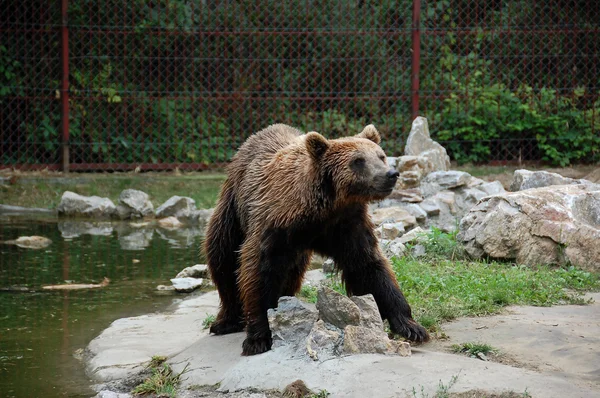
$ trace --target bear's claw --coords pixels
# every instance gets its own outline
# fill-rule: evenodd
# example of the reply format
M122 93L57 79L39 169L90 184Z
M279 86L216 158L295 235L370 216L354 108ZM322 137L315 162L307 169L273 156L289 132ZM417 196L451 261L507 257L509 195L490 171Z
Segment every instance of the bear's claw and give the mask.
M244 341L242 347L243 347L242 356L250 356L263 353L270 350L272 345L272 338L269 336L263 336L261 337L247 337Z
M221 335L235 333L243 331L244 326L243 322L235 320L231 321L232 320L216 320L211 326L209 330L210 334Z
M390 328L392 332L406 338L407 339L414 342L421 343L429 341L429 335L425 328L412 319L406 318L393 318L388 320L390 324Z

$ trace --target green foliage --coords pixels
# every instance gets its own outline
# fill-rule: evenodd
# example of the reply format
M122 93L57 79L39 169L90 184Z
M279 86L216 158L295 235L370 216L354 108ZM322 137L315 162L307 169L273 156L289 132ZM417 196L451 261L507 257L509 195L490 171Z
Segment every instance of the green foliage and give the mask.
M203 321L202 326L203 324L203 329L207 329L215 322L216 318L216 316L212 314L206 314L206 318Z
M454 353L460 353L465 354L472 357L476 357L480 353L487 355L491 353L496 353L499 351L488 344L483 343L471 342L467 342L465 343L452 345L451 348Z
M317 288L313 286L305 285L304 284L301 288L300 292L298 294L300 298L310 303L316 303L317 301Z
M456 240L456 236L458 232L458 229L451 233L446 233L433 226L430 230L418 237L417 242L425 247L426 253L431 257L441 258L454 260L457 259L462 259L466 258L466 254L463 248Z

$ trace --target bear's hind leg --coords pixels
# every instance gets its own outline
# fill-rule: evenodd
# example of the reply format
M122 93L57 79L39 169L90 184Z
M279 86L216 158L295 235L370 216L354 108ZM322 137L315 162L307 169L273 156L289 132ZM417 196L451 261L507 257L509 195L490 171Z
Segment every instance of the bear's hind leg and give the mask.
M240 270L239 283L246 319L247 329L246 327L247 336L244 342L242 355L246 356L259 354L270 350L272 345L272 337L267 318L268 309L276 307L278 299L281 295L286 275L294 263L295 253L290 252L285 240L277 231L266 231L260 238L256 236L247 240L243 245L241 257L242 266Z
M295 258L291 269L287 273L287 274L280 297L283 296L295 296L300 290L302 286L303 277L310 265L311 252L308 251L304 252L299 252Z
M233 189L227 180L223 188L221 198L208 224L204 245L208 265L211 277L217 288L222 303L216 321L210 326L210 333L218 335L241 332L245 325L237 282L237 271L239 267L239 258L238 251L243 241L243 236L235 208Z

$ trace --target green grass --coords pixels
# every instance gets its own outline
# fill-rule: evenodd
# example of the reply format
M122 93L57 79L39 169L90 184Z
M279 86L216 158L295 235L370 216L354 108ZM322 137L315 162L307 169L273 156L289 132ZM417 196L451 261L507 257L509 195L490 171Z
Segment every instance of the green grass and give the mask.
M549 266L530 267L498 262L471 261L467 259L459 246L455 243L454 235L434 231L421 239L428 248L428 256L417 259L410 257L396 258L392 260L393 267L402 289L413 310L413 314L420 323L434 333L441 322L464 316L475 316L495 314L508 305L522 305L549 306L557 304L585 304L586 300L582 296L583 292L600 290L600 280L597 274L580 270L571 266L562 268Z
M120 193L125 189L138 189L147 193L156 208L173 195L188 196L195 200L197 208L209 208L214 206L221 186L225 178L224 174L209 173L163 174L150 173L146 174L124 173L122 174L72 174L67 177L26 176L18 177L14 184L0 185L0 203L27 207L50 208L55 208L58 204L63 193L68 190L83 195L89 196L93 195L110 198L116 205Z
M187 365L181 373L175 374L170 366L166 362L165 364L167 358L162 356L153 356L147 368L149 368L151 372L151 376L147 378L144 382L134 388L131 392L134 395L139 395L154 394L159 397L176 397L177 387L181 379L181 376L187 371Z
M447 385L440 380L436 391L433 396L430 396L424 392L424 388L422 385L421 390L419 396L416 390L413 386L413 398L450 398L450 393L449 391L452 387L458 380L458 375L453 375Z
M206 314L206 318L203 321L203 329L207 329L215 322L216 318L216 316L212 314Z
M298 294L299 298L307 302L314 303L316 303L317 299L317 294L318 290L316 287L307 285L303 285L301 288L300 292Z
M480 353L487 355L491 353L496 353L499 351L488 344L483 343L471 342L466 342L468 343L456 344L452 345L451 348L454 353L459 353L475 357Z

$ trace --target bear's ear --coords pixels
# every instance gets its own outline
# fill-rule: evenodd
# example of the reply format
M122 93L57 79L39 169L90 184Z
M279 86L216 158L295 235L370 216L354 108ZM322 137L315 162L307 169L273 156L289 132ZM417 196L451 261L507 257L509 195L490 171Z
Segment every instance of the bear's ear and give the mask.
M362 132L355 136L358 138L364 138L372 141L377 144L380 144L381 140L380 134L372 123L364 128Z
M310 132L306 134L305 141L306 147L309 153L313 159L318 160L323 156L329 147L329 142L328 144L327 139L320 134L316 132Z

